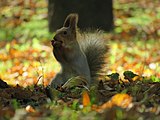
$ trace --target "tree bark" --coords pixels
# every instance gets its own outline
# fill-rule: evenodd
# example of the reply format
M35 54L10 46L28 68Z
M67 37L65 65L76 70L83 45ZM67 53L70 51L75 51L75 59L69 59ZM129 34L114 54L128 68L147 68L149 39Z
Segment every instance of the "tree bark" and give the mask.
M48 9L49 28L49 31L52 32L56 30L62 26L65 19L68 14L73 13L77 13L79 14L79 18L78 27L82 29L101 29L107 31L111 30L113 27L113 17L112 4L112 0L68 0L49 0Z

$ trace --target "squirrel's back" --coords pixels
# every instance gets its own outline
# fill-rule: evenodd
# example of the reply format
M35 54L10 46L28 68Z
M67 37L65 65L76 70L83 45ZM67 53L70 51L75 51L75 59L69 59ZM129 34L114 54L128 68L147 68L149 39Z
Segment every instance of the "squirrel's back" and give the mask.
M94 81L102 78L104 75L106 71L106 69L105 69L107 65L106 59L108 50L108 45L107 47L106 41L104 37L104 33L100 31L94 31L96 32L88 33L90 32L80 33L78 37L78 41L83 52L85 53L88 63L91 75L92 82L93 81Z

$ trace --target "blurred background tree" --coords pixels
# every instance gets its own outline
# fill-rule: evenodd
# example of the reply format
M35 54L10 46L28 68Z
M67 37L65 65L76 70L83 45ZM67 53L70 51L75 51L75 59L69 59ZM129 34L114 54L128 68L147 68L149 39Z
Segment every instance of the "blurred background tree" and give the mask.
M79 21L78 26L82 29L86 29L91 28L96 29L98 28L107 31L111 30L113 27L113 19L112 4L112 0L69 0L71 1L63 0L49 0L48 9L49 27L49 31L52 32L56 30L61 27L66 16L70 13L78 13L80 18Z

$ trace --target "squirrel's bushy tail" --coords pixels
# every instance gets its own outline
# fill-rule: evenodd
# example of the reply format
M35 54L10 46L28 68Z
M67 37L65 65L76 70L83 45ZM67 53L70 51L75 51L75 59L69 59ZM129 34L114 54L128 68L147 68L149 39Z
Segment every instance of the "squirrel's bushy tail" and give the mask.
M91 73L91 78L92 80L90 81L94 81L100 79L101 79L102 76L104 76L104 72L106 72L106 69L105 69L107 65L106 58L107 57L108 47L105 42L103 35L103 33L99 32L95 32L97 33L89 33L81 34L81 36L78 41L87 58L88 64L89 64L89 68Z

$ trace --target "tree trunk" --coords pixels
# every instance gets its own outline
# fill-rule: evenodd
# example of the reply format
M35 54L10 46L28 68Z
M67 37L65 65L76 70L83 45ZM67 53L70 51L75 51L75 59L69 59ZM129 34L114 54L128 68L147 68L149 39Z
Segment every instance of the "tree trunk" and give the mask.
M112 4L112 0L68 0L49 0L48 10L49 26L49 31L52 32L56 30L61 27L62 27L64 21L67 15L71 13L77 13L79 14L79 18L78 27L82 29L89 29L87 28L96 29L101 29L107 31L111 30L113 27L113 19Z

